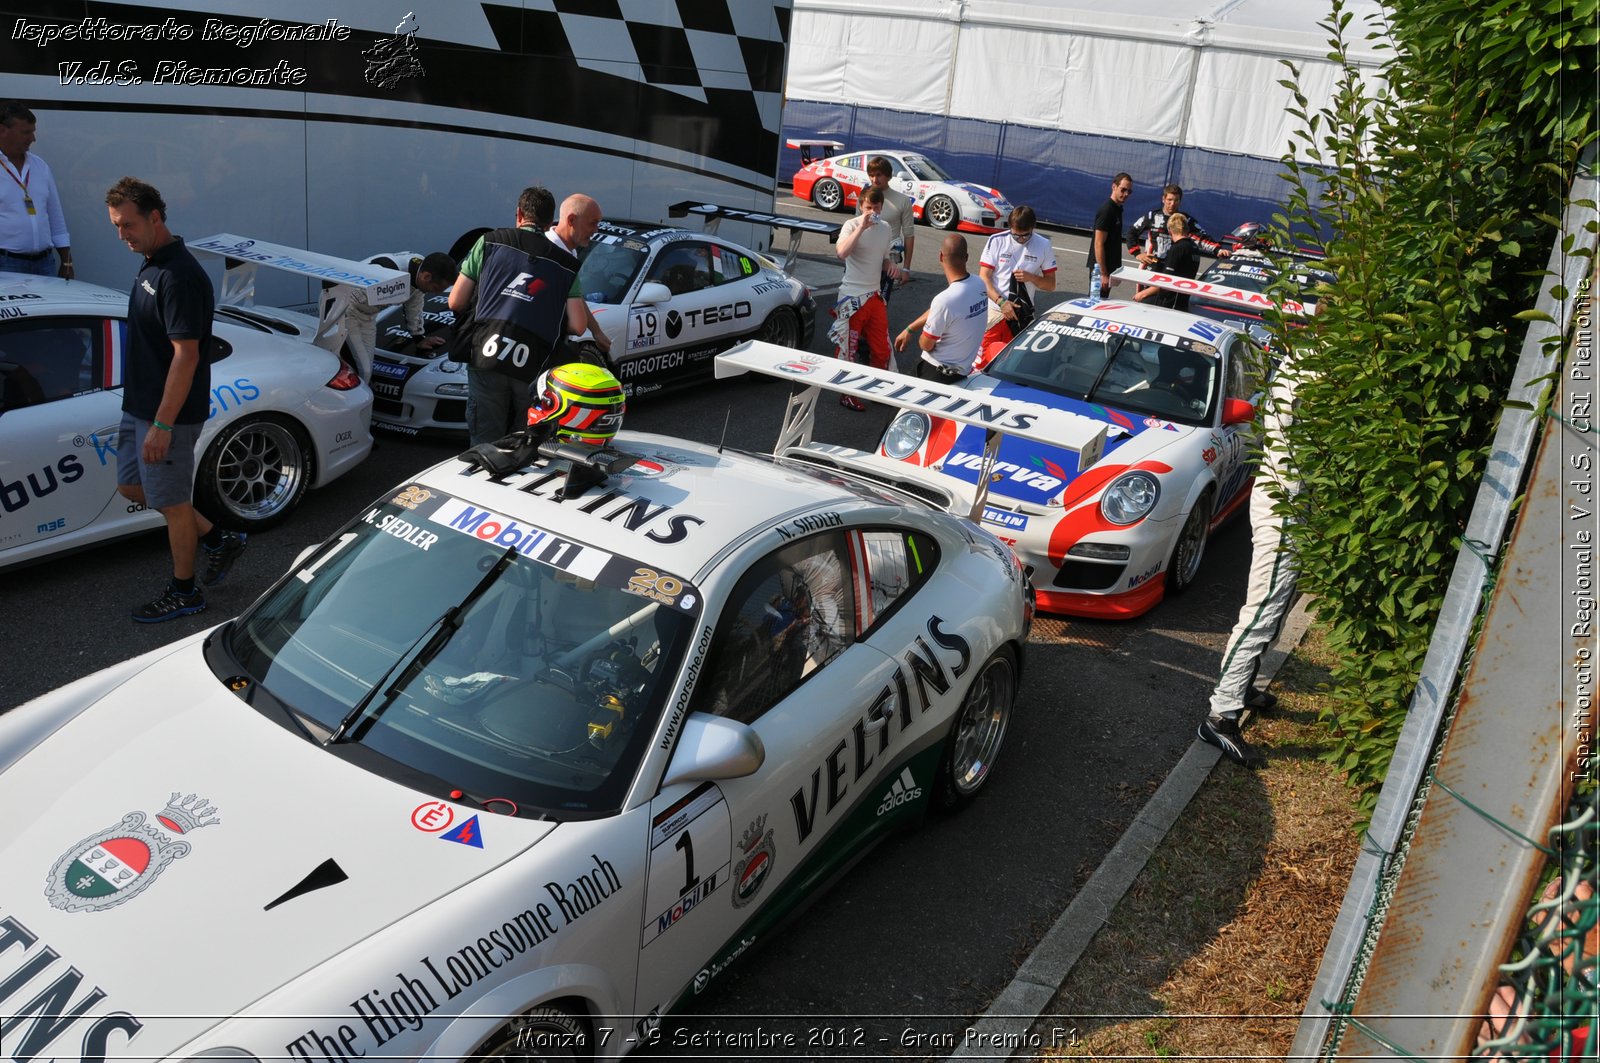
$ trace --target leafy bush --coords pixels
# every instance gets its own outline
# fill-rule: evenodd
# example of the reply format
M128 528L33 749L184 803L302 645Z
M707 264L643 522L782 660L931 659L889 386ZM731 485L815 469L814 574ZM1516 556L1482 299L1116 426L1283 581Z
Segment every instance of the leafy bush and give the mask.
M1292 194L1276 226L1316 245L1327 232L1327 263L1338 275L1308 329L1277 332L1305 372L1290 440L1306 489L1293 504L1299 521L1290 534L1300 557L1302 587L1314 596L1338 657L1328 721L1340 739L1331 758L1364 792L1363 811L1369 814L1389 764L1445 592L1525 329L1518 315L1532 309L1579 153L1595 137L1597 0L1503 0L1465 5L1458 0L1396 0L1386 34L1394 49L1379 84L1364 83L1346 56L1351 33L1364 30L1338 0L1327 23L1333 58L1345 72L1329 105L1310 112L1292 64L1284 85L1294 92L1302 128L1283 159Z

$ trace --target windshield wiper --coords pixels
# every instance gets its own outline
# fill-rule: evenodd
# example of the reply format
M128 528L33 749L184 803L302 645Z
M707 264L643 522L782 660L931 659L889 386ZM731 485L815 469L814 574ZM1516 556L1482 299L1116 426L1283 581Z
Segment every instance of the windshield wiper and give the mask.
M381 690L385 696L359 726L362 733L371 727L398 695L443 648L462 624L466 613L510 565L517 555L515 546L510 546L460 602L450 607L424 629L408 650L399 656L379 680L344 717L323 744L328 745L359 738L355 728ZM409 656L410 662L391 684L388 680ZM432 635L414 656L411 652L431 631Z

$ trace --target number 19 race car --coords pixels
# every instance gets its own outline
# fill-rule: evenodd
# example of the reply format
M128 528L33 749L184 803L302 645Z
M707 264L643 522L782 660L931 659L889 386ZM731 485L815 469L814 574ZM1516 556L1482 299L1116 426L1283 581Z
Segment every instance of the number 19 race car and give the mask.
M351 1061L356 1059L613 1058L656 1039L662 1014L690 1003L809 893L891 829L972 799L989 779L1013 706L1033 605L1020 564L995 535L901 494L867 487L803 465L626 432L604 449L552 442L511 452L482 448L429 469L366 506L233 621L85 678L0 716L0 806L18 811L0 843L0 1011L8 1015L0 1058Z
M1042 611L1107 619L1135 617L1196 581L1210 532L1241 507L1249 495L1254 467L1248 445L1265 356L1245 334L1187 313L1140 303L1080 299L1053 307L1014 339L985 369L956 384L943 384L758 345L739 348L718 360L722 373L759 372L899 408L875 454L810 442L809 412L785 429L776 452L919 494L941 508L968 515L1006 540L1029 567Z

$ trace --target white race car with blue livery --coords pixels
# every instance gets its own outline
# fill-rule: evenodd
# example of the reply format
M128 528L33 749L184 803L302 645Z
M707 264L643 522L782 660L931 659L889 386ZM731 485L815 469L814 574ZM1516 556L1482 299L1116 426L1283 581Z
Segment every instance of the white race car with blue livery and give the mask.
M673 216L697 215L706 223L704 232L652 222L604 221L583 255L578 279L594 317L612 344L607 356L583 336L569 342L574 358L604 364L618 377L630 399L706 380L712 376L713 356L752 336L785 346L809 346L815 330L815 306L807 286L788 274L802 232L837 238L840 225L687 201L669 208ZM422 350L408 334L399 307L378 318L380 350L373 367L374 425L404 434L466 431L466 364L452 359L455 320L444 295L428 297L424 311L425 336L445 339L444 345ZM792 243L786 264L715 234L722 220L788 230ZM470 233L456 244L470 250Z
M128 294L82 282L0 273L0 568L163 526L160 515L122 497L116 490L117 434L121 418L123 361ZM197 445L195 499L202 512L237 530L258 530L288 517L307 489L327 484L363 461L372 447L367 423L372 395L334 353L319 344L317 320L295 312L248 305L241 280L254 266L232 256L214 319L220 358L212 363L210 412ZM344 283L380 283L388 278L363 272L358 264L299 253L295 261L338 273L342 265L358 267ZM213 245L240 254L241 244L274 247L225 235L189 242L190 250L205 252Z
M0 716L0 806L19 811L0 841L0 1011L8 1015L0 1059L269 1060L611 1058L655 1042L664 1013L686 1008L805 897L891 829L972 799L990 778L1014 703L1033 606L1021 564L994 534L903 496L793 463L626 432L605 450L559 444L445 461L365 506L234 621L94 674Z
M1251 428L1266 357L1245 333L1193 315L1142 303L1080 299L1052 307L1008 345L984 369L955 384L941 384L789 351L753 347L724 355L725 370L767 373L900 409L873 454L810 442L809 425L792 426L780 439L777 452L918 493L941 508L971 516L1007 541L1030 568L1041 611L1108 619L1136 617L1196 581L1210 532L1245 503L1252 484Z

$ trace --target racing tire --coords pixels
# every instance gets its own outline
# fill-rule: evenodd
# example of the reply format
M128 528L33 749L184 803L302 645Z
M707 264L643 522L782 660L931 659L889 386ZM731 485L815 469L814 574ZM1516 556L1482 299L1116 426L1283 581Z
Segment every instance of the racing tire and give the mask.
M923 215L931 227L949 231L957 229L960 219L960 211L954 200L944 195L937 195L928 200L924 207Z
M589 1034L586 1024L578 1017L557 1007L540 1007L513 1018L499 1029L470 1057L473 1062L488 1060L578 1060L591 1058Z
M831 179L823 178L816 182L812 190L812 202L817 208L827 211L836 212L844 209L844 196L841 188L838 183Z
M477 227L462 234L452 245L448 252L449 256L459 265L471 251L481 237L492 230L488 227Z
M1166 571L1167 591L1172 594L1181 594L1190 588L1198 577L1209 535L1214 496L1209 487L1195 503L1176 538Z
M953 722L935 778L932 801L936 810L947 813L962 808L974 798L991 776L995 760L1000 750L1014 705L1018 684L1017 658L1013 649L1006 645L989 658L970 685Z
M572 345L569 349L569 356L575 361L593 365L607 369L615 374L615 367L608 356L597 343L590 341L585 341Z
M298 504L313 478L313 458L306 432L293 421L280 415L264 414L243 418L224 429L211 443L196 470L195 495L197 508L212 520L236 531L255 531L269 527L285 518Z
M756 337L760 341L790 348L797 348L799 337L799 323L793 311L786 307L780 307L775 309L768 315Z

